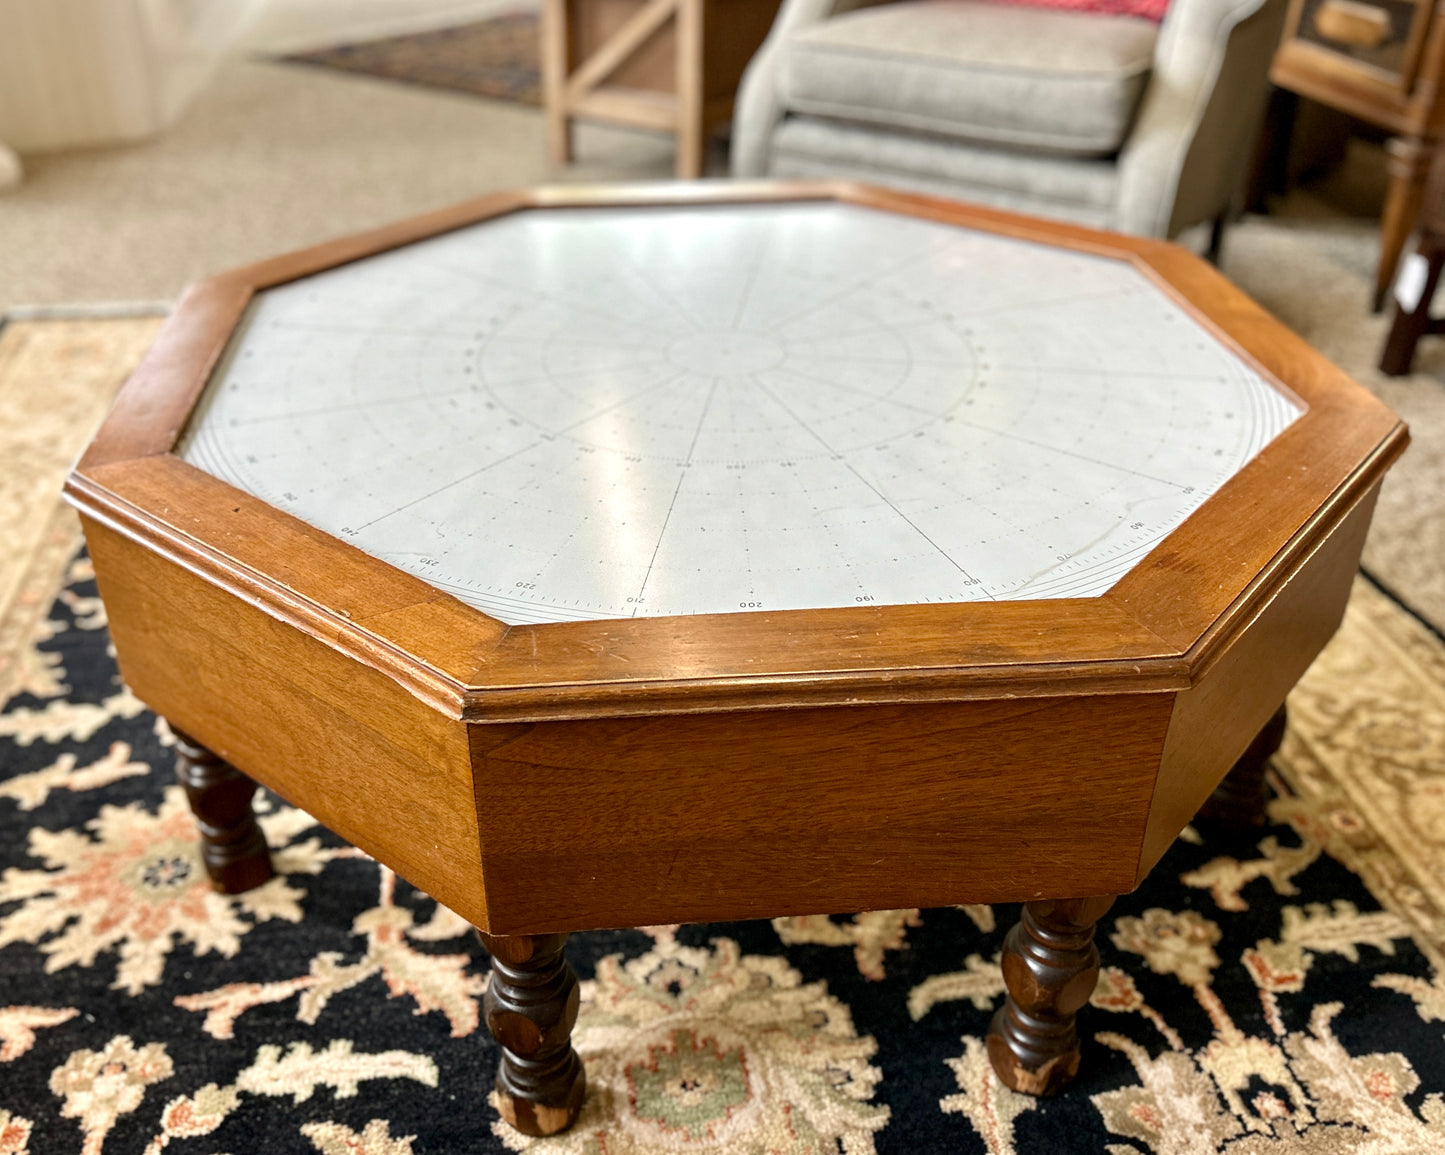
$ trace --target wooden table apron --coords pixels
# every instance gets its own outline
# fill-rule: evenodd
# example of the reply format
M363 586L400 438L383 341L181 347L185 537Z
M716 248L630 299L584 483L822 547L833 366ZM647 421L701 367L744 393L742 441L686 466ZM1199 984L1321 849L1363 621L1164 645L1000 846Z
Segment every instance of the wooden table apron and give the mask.
M728 685L694 711L660 714L636 700L594 704L515 720L466 719L462 694L441 705L442 688L409 684L388 668L384 641L356 638L371 654L340 651L322 621L265 597L266 588L223 588L199 557L167 556L119 517L87 513L86 530L125 678L142 700L233 764L304 809L484 930L508 934L1065 896L1133 890L1338 625L1375 494L1372 488L1257 612L1249 630L1196 680L1168 657L1111 687L1095 673L1059 671L1052 686L1003 681L932 686L924 670L872 703L848 682L819 675L810 687L825 704L790 703L786 687ZM960 635L981 634L966 621L985 614L957 614ZM732 696L762 698L763 705L739 706ZM168 458L163 473L189 470Z
M1341 620L1382 475L1408 439L1398 420L1205 266L1179 249L915 197L836 185L732 186L507 193L199 283L184 299L66 487L81 513L124 676L137 695L206 748L309 813L492 936L526 936L595 928L946 904L1111 896L1134 889L1278 707ZM749 203L831 198L1128 260L1188 308L1217 338L1300 399L1306 411L1104 596L1083 599L827 609L509 626L186 464L170 452L253 291L505 212L565 204ZM1070 974L1088 971L1092 921L1105 907L1040 905L1029 917ZM580 1067L550 1102L540 1130L566 1125L580 1100ZM547 1028L552 1068L564 1060L568 1025ZM560 940L519 938L539 951L560 974Z

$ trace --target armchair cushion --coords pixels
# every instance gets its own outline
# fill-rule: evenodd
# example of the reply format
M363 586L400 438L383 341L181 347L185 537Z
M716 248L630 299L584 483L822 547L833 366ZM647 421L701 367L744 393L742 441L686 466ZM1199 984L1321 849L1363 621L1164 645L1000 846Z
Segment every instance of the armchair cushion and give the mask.
M801 30L782 45L777 79L782 106L793 112L935 134L973 142L1077 156L1104 156L1117 151L1127 134L1150 71L1158 27L1144 19L998 4L983 0L903 0L852 12Z

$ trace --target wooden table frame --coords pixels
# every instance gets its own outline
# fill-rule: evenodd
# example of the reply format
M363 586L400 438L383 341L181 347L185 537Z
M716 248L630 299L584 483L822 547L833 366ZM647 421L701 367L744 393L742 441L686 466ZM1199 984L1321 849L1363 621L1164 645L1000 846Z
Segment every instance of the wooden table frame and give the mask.
M718 126L731 118L735 93L743 71L767 34L781 0L544 0L541 32L543 91L549 153L555 164L568 164L573 158L572 121L580 117L669 132L676 137L675 175L682 180L703 176L708 138Z
M249 814L251 778L266 784L475 924L495 956L486 1020L504 1050L497 1083L505 1117L537 1135L569 1125L581 1103L583 1077L569 1042L577 990L561 952L569 930L975 902L1028 902L1004 955L1009 996L989 1040L996 1068L1017 1089L1054 1091L1078 1066L1075 1020L1098 970L1092 927L1114 896L1135 888L1282 702L1342 616L1380 480L1408 438L1395 416L1195 257L1174 246L854 185L724 185L507 192L202 281L187 292L66 485L82 516L123 672L133 691L182 730L181 766L219 886L250 886L268 869ZM584 206L754 203L827 198L1128 261L1261 373L1295 394L1306 411L1105 595L1086 599L858 607L509 626L182 462L172 449L255 292L452 229L516 211Z

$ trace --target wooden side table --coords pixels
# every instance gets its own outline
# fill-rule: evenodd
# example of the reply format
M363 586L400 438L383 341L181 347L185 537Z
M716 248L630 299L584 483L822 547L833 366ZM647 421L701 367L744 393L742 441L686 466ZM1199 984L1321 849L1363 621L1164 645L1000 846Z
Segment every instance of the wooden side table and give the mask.
M1388 145L1390 185L1382 221L1382 238L1373 305L1377 311L1383 306L1406 240L1417 221L1431 164L1438 148L1445 108L1440 79L1445 72L1445 21L1436 5L1421 0L1292 0L1279 50L1274 57L1270 77L1277 86L1379 126L1394 134Z
M713 130L731 117L734 96L743 71L770 29L781 0L543 0L542 68L549 151L554 161L563 165L573 159L572 121L580 117L674 133L677 142L676 175L683 180L702 176L706 141Z
M1396 287L1392 321L1379 362L1380 371L1392 377L1410 374L1418 342L1425 336L1445 333L1445 319L1433 317L1430 309L1445 266L1445 156L1438 155L1431 174L1421 212L1416 252L1422 264L1414 277L1402 273L1400 284Z

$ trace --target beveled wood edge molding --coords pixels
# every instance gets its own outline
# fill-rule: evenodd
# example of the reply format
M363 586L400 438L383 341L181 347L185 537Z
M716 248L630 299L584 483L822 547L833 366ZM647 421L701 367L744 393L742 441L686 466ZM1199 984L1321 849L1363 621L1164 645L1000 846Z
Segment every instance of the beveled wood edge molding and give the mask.
M670 182L662 181L615 185L600 184L546 185L497 192L242 267L223 275L249 284L258 291L499 217L531 209L629 207L832 199L838 186L825 182L743 182L722 181Z
M1249 606L1268 596L1282 563L1305 555L1328 526L1324 520L1333 509L1335 520L1379 479L1408 444L1408 431L1392 411L1201 259L1172 244L1141 256L1137 266L1164 292L1187 310L1201 327L1301 406L1303 412L1106 594L1128 608L1138 620L1200 662L1210 647L1230 634L1229 621L1250 616ZM1198 574L1174 570L1179 541L1192 539L1190 556L1207 559ZM1240 539L1244 518L1251 513L1271 528ZM1177 596L1143 600L1139 595L1148 587L1157 595L1161 581Z
M1137 255L1136 266L1159 290L1187 311L1213 338L1268 379L1278 391L1309 409L1348 407L1353 410L1373 410L1394 422L1394 414L1380 401L1206 261L1178 245L1163 243ZM1371 435L1359 430L1356 436L1363 441Z
M816 186L824 197L851 204L973 229L1028 242L1044 242L1062 248L1129 263L1159 251L1186 251L1170 242L1104 231L1050 219L931 196L853 182L838 182Z
M524 190L509 190L485 195L357 233L350 234L238 268L225 275L237 277L259 290L271 288L313 274L529 207L529 196Z
M252 286L237 274L225 274L188 285L140 363L120 391L106 419L76 466L82 471L116 461L168 452L178 440L196 403L252 297Z
M1078 695L1140 694L1182 691L1190 685L1186 662L1153 658L1145 661L1068 662L978 668L944 667L903 670L868 670L626 682L558 683L470 691L461 720L476 723L538 722L865 705L910 705Z
M846 181L699 180L604 184L544 185L494 193L235 269L211 280L233 280L259 291L491 219L531 209L611 208L779 203L830 200L964 226L1024 240L1040 240L1114 259L1127 260L1168 243L1102 232L1079 226Z
M1408 445L1408 433L1403 423L1398 423L1389 438L1381 444L1363 467L1352 475L1290 540L1223 613L1219 615L1186 652L1193 682L1203 677L1233 641L1261 611L1296 570L1382 481L1386 472Z
M148 510L129 501L82 473L74 472L65 481L64 496L84 516L138 543L240 600L385 674L417 697L451 717L461 718L464 687L377 635L367 632L325 607L250 568L234 564L219 551Z
M1192 685L1340 519L1377 481L1405 444L1403 425L1276 554L1187 653L1173 651L1149 631L1138 610L1114 591L1095 599L855 608L614 620L507 627L416 579L168 456L100 470L121 477L119 493L80 473L68 479L66 495L83 513L148 547L256 607L383 673L451 717L474 722L532 721L850 704L913 703L1059 694L1180 691ZM298 544L324 565L343 551L417 600L358 619L278 580L200 532L189 533L131 500L123 492L128 470L193 475L226 499L248 504L275 524L291 522L306 532ZM832 659L832 667L759 673L717 672L705 678L599 669L612 651L625 664L649 650L675 653L679 619L701 634L711 627L733 636L723 652L772 653L805 626L818 630L818 641L795 658L819 653ZM952 660L929 665L883 666L866 641L880 638L890 609L937 635L964 639L989 632L990 619L1029 617L1056 648L1020 662L1012 651L993 662ZM489 685L425 662L426 637L407 636L398 616L411 609L440 616L445 602L457 613L450 624L467 632L462 649L470 655L478 648L496 655ZM1136 651L1126 657L1086 652L1055 637L1059 627L1114 633L1133 624L1139 628L1121 644ZM556 646L574 651L565 674L549 682L527 676L534 657L556 662ZM841 669L835 657L843 640L854 650L855 664ZM593 663L575 661L578 649L597 656Z
M204 479L223 497L263 513L278 526L297 520L167 456L109 466L102 481L76 472L66 483L66 497L86 516L131 539L251 605L375 669L448 716L468 721L511 722L792 707L870 703L889 704L1058 694L1176 691L1189 685L1187 664L1139 627L1131 640L1135 654L1105 659L1065 651L1021 665L1004 655L992 662L886 666L870 660L865 646L853 668L690 676L602 674L584 669L549 683L527 677L527 662L499 661L492 685L470 685L414 654L424 639L397 640L393 619L405 608L419 608L423 615L450 602L458 613L452 626L472 624L477 631L461 640L484 651L515 631L536 630L565 643L569 626L625 627L666 647L678 619L658 618L509 628L402 572L298 522L308 533L289 545L324 564L344 551L356 554L384 580L415 591L421 599L404 607L356 619L273 577L238 556L240 545L223 548L224 531L209 526L187 531L127 496L137 472ZM747 636L750 653L779 643L803 619L844 624L856 644L859 618L874 618L875 628L865 633L881 639L876 609L843 609L773 614L772 630L757 631L759 615L700 615L686 620L695 625L710 619ZM1100 598L1081 601L1032 603L1042 627L1049 620L1107 617L1109 632L1135 623ZM1028 612L1029 603L966 603L919 607L926 617L959 620ZM836 659L836 628L815 649ZM529 638L515 648L533 654Z
M1228 643L1287 579L1295 563L1308 556L1380 480L1409 443L1409 432L1398 420L1359 466L1322 495L1295 477L1283 476L1274 471L1243 479L1254 488L1253 503L1235 503L1233 516L1229 510L1198 510L1105 594L1144 626L1180 647L1197 679L1214 660L1213 654ZM1283 525L1278 531L1250 537L1255 558L1231 562L1228 549L1237 536L1241 512L1274 506L1269 518ZM1176 559L1169 539L1192 532L1205 540L1193 553L1219 568L1201 567L1201 572L1171 570ZM1298 496L1289 496L1290 488L1319 499L1301 522ZM1293 511L1289 520L1277 517L1279 505ZM1174 595L1159 598L1159 584Z
M1178 534L1200 534L1207 540L1195 552L1224 557L1234 539L1240 498L1261 494L1282 508L1273 520L1279 531L1273 540L1255 542L1258 563L1278 553L1280 562L1305 555L1319 535L1320 510L1332 502L1354 503L1341 489L1365 493L1406 446L1409 434L1393 412L1196 254L1172 242L1106 233L1058 222L1033 220L1001 211L864 186L842 186L838 198L1034 241L1043 239L1081 251L1128 262L1214 338L1301 407L1302 413L1107 593L1145 626L1189 656L1191 663L1213 661L1208 655L1232 635L1228 622L1249 620L1252 605L1269 595L1277 584L1268 571L1245 583L1220 574L1205 575L1173 603L1195 607L1183 622L1129 603L1132 592L1177 548ZM1290 466L1290 459L1309 462L1306 478ZM1332 455L1323 459L1314 447L1328 441ZM1366 454L1368 463L1358 467L1372 476L1356 476L1351 473Z

